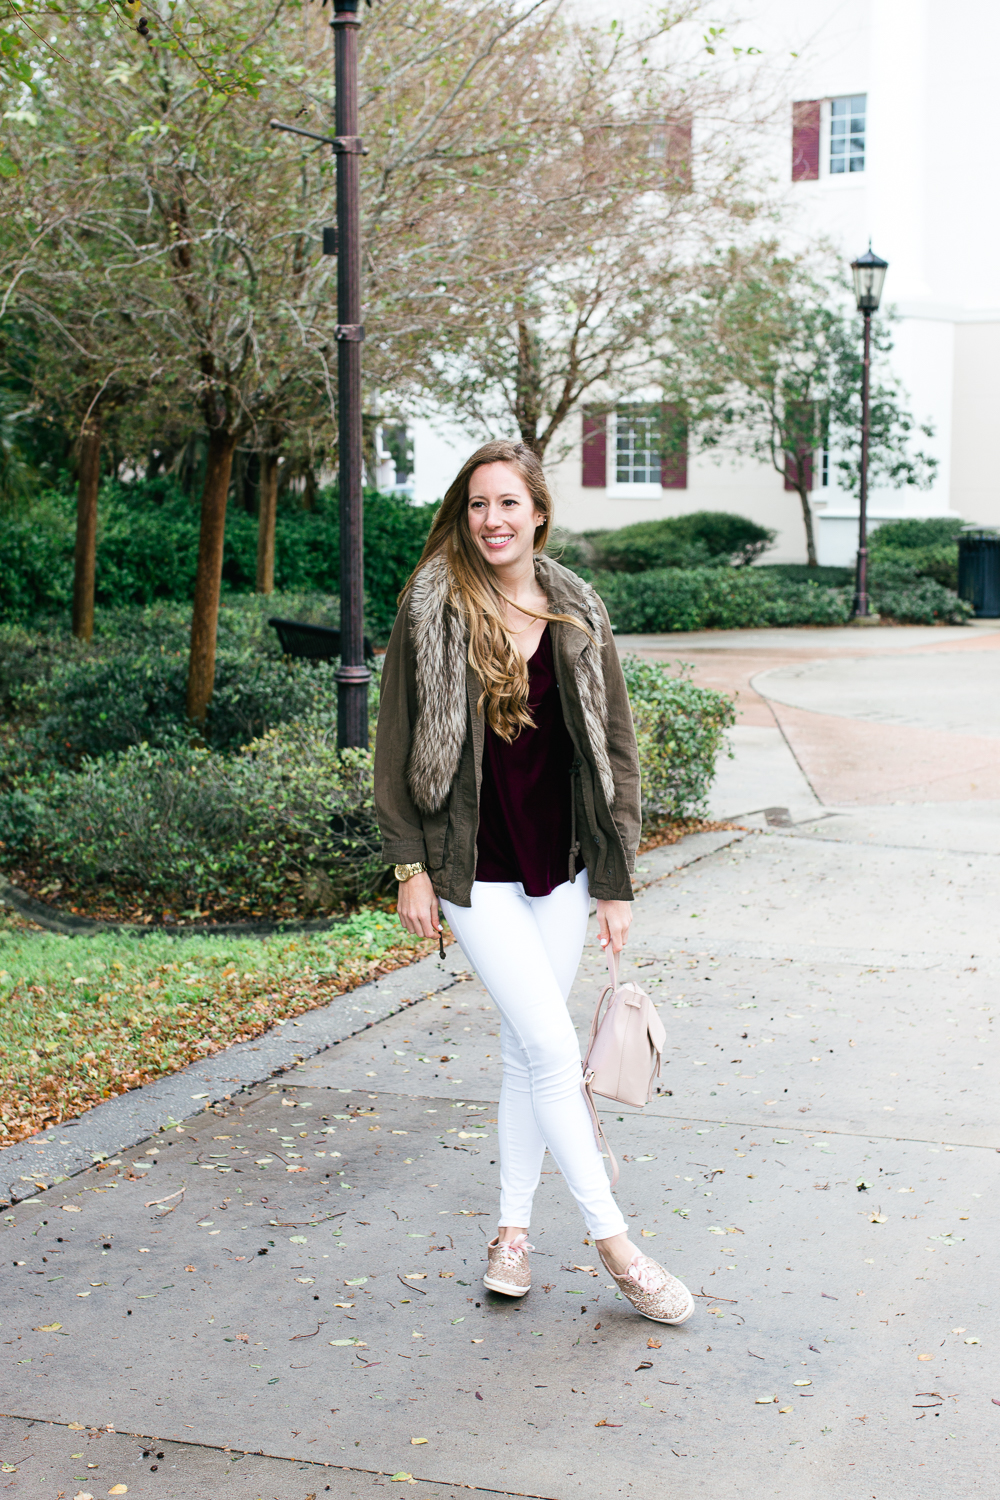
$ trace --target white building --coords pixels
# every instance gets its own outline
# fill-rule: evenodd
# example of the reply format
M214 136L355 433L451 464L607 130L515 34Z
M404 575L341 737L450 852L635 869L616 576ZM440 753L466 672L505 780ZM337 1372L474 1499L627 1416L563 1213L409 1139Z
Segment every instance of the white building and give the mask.
M894 363L915 419L932 424L935 437L920 442L939 459L935 482L929 491L877 489L870 496L871 520L952 514L983 525L1000 525L1000 485L995 458L995 425L1000 407L1000 268L996 254L1000 209L986 166L995 56L1000 55L1000 8L984 0L956 0L946 7L927 0L751 0L737 40L761 48L788 90L781 127L760 143L773 175L787 184L789 246L822 234L841 249L846 264L869 244L890 263L882 305L896 308ZM701 509L725 509L751 516L779 533L770 561L804 561L804 537L798 497L772 468L752 463L724 463L693 454L661 475L642 423L623 410L589 427L584 451L585 416L577 413L572 452L551 470L559 523L572 529L610 528ZM857 504L825 478L821 455L816 456L812 497L820 563L850 563L856 547ZM418 422L415 426L414 499L437 500L475 440L458 432Z

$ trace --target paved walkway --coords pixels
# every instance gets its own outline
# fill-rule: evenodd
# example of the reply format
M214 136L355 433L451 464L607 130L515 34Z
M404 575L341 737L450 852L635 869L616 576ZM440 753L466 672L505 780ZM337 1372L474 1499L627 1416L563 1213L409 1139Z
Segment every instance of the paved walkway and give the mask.
M955 659L1000 663L992 630L972 633L873 631L811 651L826 670L795 677L809 652L766 638L745 644L641 641L641 650L696 661L700 680L741 681L743 715L717 791L717 809L744 814L745 831L704 835L642 858L630 968L659 1002L669 1033L662 1092L645 1111L608 1110L611 1141L624 1158L619 1200L650 1248L698 1291L697 1314L680 1330L640 1321L608 1285L557 1172L543 1175L533 1227L535 1288L516 1306L482 1293L483 1246L496 1220L497 1019L476 979L423 964L390 996L373 987L336 1001L280 1076L235 1090L246 1057L180 1076L177 1087L210 1096L186 1122L154 1134L145 1115L129 1148L14 1207L5 1219L3 1495L167 1497L171 1500L305 1500L399 1488L421 1500L469 1492L567 1497L724 1495L727 1500L923 1500L994 1495L1000 1424L1000 1318L990 1290L998 1229L995 1003L999 962L1000 810L986 775L965 796L917 799L908 786L945 784L955 740L998 742L990 705L959 688ZM865 761L863 785L824 781L808 745L823 747L835 778L842 756L823 734L826 722L904 737L940 733L950 747L912 779L883 784ZM602 965L592 934L570 1007L583 1030ZM128 1129L99 1111L35 1150L77 1152L89 1132ZM879 678L883 633L910 676ZM814 740L787 726L785 712L809 716Z

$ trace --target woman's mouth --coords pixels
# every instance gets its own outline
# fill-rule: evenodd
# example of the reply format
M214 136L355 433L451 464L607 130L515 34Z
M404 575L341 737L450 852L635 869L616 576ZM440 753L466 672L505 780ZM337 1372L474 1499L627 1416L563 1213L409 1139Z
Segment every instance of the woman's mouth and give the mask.
M485 545L493 550L498 550L505 546L514 539L513 534L503 534L496 536L487 536L483 538Z

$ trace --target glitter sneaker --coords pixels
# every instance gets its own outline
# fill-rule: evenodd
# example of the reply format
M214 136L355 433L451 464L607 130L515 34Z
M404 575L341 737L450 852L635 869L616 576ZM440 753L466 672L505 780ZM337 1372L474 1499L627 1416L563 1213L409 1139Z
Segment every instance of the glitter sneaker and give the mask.
M603 1261L622 1293L642 1315L654 1321L675 1325L684 1323L694 1311L694 1298L685 1286L656 1262L640 1252L636 1252L625 1273L619 1276Z
M488 1267L483 1283L489 1290L510 1296L521 1297L530 1290L531 1274L526 1252L534 1248L528 1244L526 1235L521 1234L512 1242L500 1243L498 1238L488 1244Z

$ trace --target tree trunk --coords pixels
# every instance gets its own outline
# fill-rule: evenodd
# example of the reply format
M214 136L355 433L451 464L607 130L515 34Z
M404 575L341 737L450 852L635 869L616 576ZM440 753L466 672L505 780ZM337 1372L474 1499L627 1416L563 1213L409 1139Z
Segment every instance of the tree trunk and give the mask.
M804 487L798 490L801 503L806 536L807 550L807 566L814 567L818 566L815 543L812 511L809 502L809 493Z
M515 414L522 442L539 456L538 429L541 413L541 387L539 342L536 332L524 318L518 318L518 345L517 378L515 401Z
M270 595L274 590L275 537L279 466L277 451L268 451L260 455L259 502L256 589L259 594Z
M72 615L72 633L81 640L90 641L93 634L97 515L101 452L101 418L99 409L95 406L86 419L81 435L78 486L77 518L74 560L74 581Z
M217 625L221 582L226 508L236 437L222 430L213 430L210 435L201 510L201 522L192 624L187 695L187 712L190 722L199 726L204 723L214 684Z

